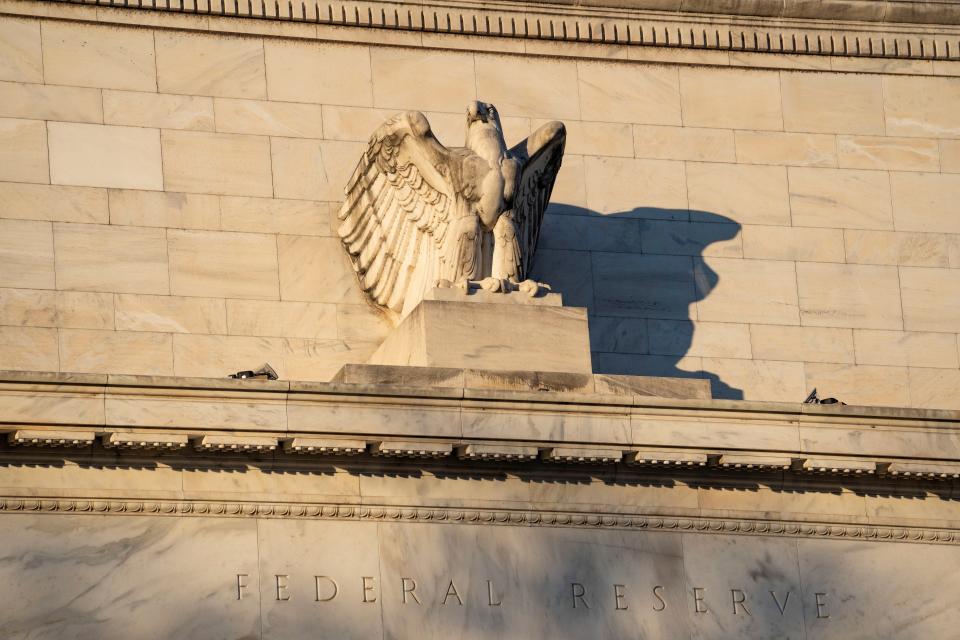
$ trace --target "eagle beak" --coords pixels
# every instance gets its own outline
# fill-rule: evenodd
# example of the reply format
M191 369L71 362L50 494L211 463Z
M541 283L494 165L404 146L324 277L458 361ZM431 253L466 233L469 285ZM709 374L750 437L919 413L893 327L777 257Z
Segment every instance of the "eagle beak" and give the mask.
M486 113L486 109L478 102L474 101L469 104L467 110L467 120L468 126L476 121L487 122Z

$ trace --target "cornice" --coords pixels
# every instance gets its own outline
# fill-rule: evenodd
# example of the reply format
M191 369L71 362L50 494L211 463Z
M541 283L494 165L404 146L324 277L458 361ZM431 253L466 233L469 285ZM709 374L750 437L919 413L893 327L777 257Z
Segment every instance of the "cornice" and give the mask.
M453 508L325 503L233 501L229 502L154 500L32 498L0 497L0 513L19 513L205 517L264 518L505 526L583 528L598 530L630 530L821 539L844 539L858 541L895 542L960 545L960 531L940 528L855 525L768 519L750 519L603 513L594 512Z
M644 59L637 51L684 51L686 57L680 62L715 63L708 57L702 60L688 56L713 53L730 55L750 53L930 62L960 61L960 4L943 2L892 2L847 0L821 3L760 0L749 2L721 2L670 0L603 0L578 4L548 3L439 1L421 2L289 0L3 0L1 12L44 15L44 9L30 10L27 5L83 5L97 9L97 21L140 22L99 12L108 8L150 15L188 15L220 19L214 30L232 31L230 19L237 20L237 32L257 31L239 23L269 21L272 35L286 35L276 25L313 25L341 30L333 32L316 31L315 38L375 42L376 38L351 36L351 30L392 31L394 36L384 37L383 43L444 46L443 42L404 41L400 34L469 37L478 49L498 49L477 44L476 38L517 41L522 49L504 46L506 52L591 57L576 47L600 45L604 48L593 52L596 57ZM59 16L55 10L46 12L50 17L72 17L68 10ZM293 37L311 37L291 27ZM822 68L813 62L799 68ZM188 26L174 21L170 26L181 28Z

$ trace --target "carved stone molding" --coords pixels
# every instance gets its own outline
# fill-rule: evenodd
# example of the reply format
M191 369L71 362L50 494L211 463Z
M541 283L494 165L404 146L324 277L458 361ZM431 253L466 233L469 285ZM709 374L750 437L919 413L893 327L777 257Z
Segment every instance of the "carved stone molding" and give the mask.
M910 13L891 13L903 21L892 24L882 17L876 22L843 19L843 12L806 13L803 17L751 16L675 11L652 11L642 8L626 9L607 6L572 6L560 4L507 2L503 3L433 2L429 4L359 0L341 3L316 0L38 0L42 2L117 7L131 10L229 17L371 29L545 41L683 49L919 60L960 60L960 33L954 13L946 9L939 25L929 12L925 20L910 21Z
M935 544L960 544L960 530L919 527L902 527L801 522L797 521L601 513L562 511L508 510L339 504L333 503L271 503L240 501L228 502L0 497L0 513L24 513L181 516L198 517L283 518L322 520L426 523L539 527L554 527L728 534Z

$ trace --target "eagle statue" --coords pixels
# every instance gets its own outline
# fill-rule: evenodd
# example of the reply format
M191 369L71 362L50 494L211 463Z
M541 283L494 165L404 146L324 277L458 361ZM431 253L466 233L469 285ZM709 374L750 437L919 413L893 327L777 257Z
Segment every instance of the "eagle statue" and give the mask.
M389 119L375 131L345 189L346 198L340 210L338 232L366 295L396 321L407 315L433 287L454 287L466 291L479 288L494 292L522 291L535 296L545 285L527 279L544 214L561 163L566 134L561 122L546 123L514 148L507 148L499 116L493 104L474 101L468 105L466 142L464 148L447 148L436 139L425 116L419 112L404 112Z

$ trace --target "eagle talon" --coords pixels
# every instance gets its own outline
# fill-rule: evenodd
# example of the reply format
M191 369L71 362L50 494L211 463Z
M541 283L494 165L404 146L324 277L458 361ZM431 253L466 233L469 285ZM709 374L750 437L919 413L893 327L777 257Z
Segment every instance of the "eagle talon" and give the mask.
M493 277L487 277L479 282L480 287L485 290L491 292L504 292L509 290L504 288L504 281Z
M537 296L541 288L541 283L528 279L521 282L517 285L518 290L526 293L529 297L533 297Z

